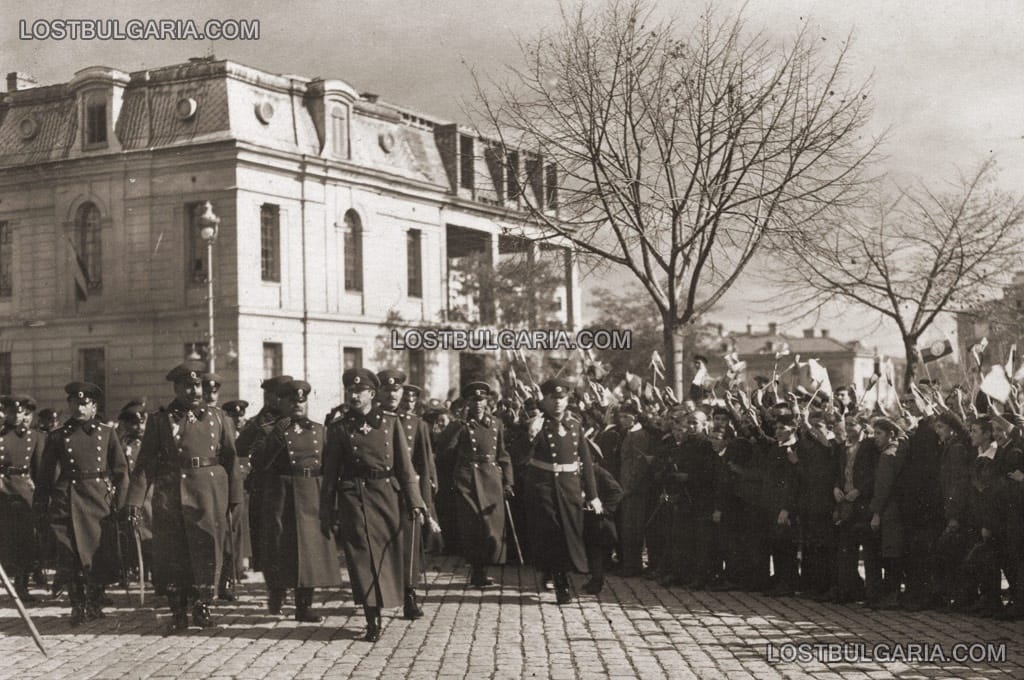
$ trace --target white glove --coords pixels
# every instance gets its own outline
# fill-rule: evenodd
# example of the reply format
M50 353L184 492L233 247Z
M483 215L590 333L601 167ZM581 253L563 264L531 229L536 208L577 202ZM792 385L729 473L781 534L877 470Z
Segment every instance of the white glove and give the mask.
M603 514L603 507L600 498L595 498L590 501L590 506L595 514Z

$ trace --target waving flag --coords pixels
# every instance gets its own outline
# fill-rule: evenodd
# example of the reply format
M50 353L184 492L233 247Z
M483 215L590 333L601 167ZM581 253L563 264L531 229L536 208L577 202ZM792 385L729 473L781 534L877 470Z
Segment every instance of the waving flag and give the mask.
M825 394L832 394L832 387L827 370L817 359L810 359L807 361L811 380L811 387L816 391Z
M953 350L952 344L948 339L934 342L923 349L919 349L919 353L921 357L922 362L927 363L940 359L948 355L952 354Z

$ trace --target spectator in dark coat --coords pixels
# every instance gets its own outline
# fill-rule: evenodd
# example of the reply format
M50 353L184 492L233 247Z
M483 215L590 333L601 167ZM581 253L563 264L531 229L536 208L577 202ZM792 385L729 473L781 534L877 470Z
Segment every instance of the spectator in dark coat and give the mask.
M872 514L870 526L873 531L880 532L881 552L884 573L880 599L869 598L868 603L872 608L891 609L899 607L900 585L904 577L904 559L905 555L904 528L899 506L895 497L897 483L907 456L905 440L899 438L902 432L894 422L886 418L878 418L872 424L875 441L880 451L878 466L876 470L874 491L870 507Z
M611 550L619 543L615 519L615 514L623 497L623 490L610 472L603 467L601 455L595 455L594 471L598 497L601 501L602 509L601 514L586 510L584 517L584 536L590 573L590 580L582 586L584 591L591 594L599 594L603 588L605 571L611 557Z
M836 503L835 518L838 529L838 545L835 563L834 583L827 600L842 604L857 599L862 592L870 599L877 599L881 585L881 570L878 535L870 530L871 511L870 506L873 495L879 452L868 420L851 413L846 416L839 468L833 492ZM858 572L858 556L862 549L864 557L866 582L862 585Z

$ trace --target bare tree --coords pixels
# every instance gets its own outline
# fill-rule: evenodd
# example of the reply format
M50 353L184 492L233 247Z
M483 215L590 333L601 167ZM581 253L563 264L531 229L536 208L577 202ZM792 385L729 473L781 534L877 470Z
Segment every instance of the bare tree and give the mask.
M514 70L508 82L477 84L483 115L502 149L529 149L541 159L533 168L554 166L559 177L557 211L527 190L518 198L549 238L570 243L578 252L630 270L653 301L662 320L662 338L671 381L678 391L683 384L683 327L712 307L733 284L760 248L809 229L824 208L849 201L860 185L863 167L876 145L862 133L869 113L867 84L845 85L846 42L827 57L828 44L804 30L781 46L763 33L749 34L740 15L721 19L708 10L685 32L672 20L656 21L646 0L612 0L596 13L563 10L563 25L523 46L526 67ZM521 186L529 186L538 178L527 176Z
M776 270L784 273L789 305L796 307L840 301L859 305L881 314L896 325L901 335L906 355L905 382L914 381L919 364L918 341L941 313L974 306L993 293L1019 265L1024 250L1021 246L1024 200L994 188L998 173L994 161L985 162L971 175L960 174L953 186L939 193L923 185L909 189L900 188L869 211L847 211L833 216L830 235L788 250L791 266Z

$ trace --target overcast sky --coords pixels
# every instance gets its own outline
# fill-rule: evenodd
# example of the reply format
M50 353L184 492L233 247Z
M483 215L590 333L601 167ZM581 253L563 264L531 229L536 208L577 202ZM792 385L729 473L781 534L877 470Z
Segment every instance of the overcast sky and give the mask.
M362 0L261 3L226 0L139 2L80 0L73 2L0 0L2 71L25 71L44 83L68 81L77 69L100 64L128 71L171 64L211 54L274 72L338 78L390 101L443 117L460 120L473 92L468 67L494 74L519 56L517 41L559 21L559 5L553 0ZM853 78L874 77L875 129L892 127L886 147L886 168L903 181L951 179L957 167L969 169L993 153L1003 170L1002 183L1008 188L1024 187L1024 4L1016 0L902 0L746 0L748 23L785 37L808 21L811 30L836 46L852 32L855 36L850 64ZM47 42L18 40L18 21L56 18L191 18L200 23L209 18L260 19L261 39L257 42ZM746 304L757 285L757 270L751 270L717 315L731 329L765 325L772 317ZM836 337L858 338L874 321L859 315L824 321ZM704 4L664 1L662 11L688 16ZM899 352L898 337L879 331L874 344ZM739 7L736 0L717 0L713 5L725 9Z

